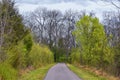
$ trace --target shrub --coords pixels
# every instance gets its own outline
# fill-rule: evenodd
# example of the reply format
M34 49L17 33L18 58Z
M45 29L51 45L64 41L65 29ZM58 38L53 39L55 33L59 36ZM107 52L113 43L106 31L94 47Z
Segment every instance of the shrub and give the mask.
M80 63L80 54L79 49L75 48L77 49L73 49L71 55L70 54L71 59L71 63Z
M18 77L17 72L13 67L8 64L4 63L1 63L0 66L0 74L1 80L17 80L17 75Z
M26 35L23 40L25 47L26 48L29 53L31 49L33 44L33 39L31 34L30 33Z
M26 51L27 51L23 43L24 42L19 42L19 44L15 46L10 49L9 48L7 55L8 53L8 57L7 62L13 66L15 68L22 68L26 66L25 62L26 64L26 59L25 54L26 56Z
M47 46L43 45L40 46L39 44L34 44L29 54L29 57L30 65L33 65L35 68L40 66L52 63L54 58L53 59L53 54Z

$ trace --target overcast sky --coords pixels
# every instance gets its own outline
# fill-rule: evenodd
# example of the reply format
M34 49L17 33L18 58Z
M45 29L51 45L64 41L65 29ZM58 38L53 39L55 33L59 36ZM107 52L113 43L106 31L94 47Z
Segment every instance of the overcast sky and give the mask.
M45 7L49 9L57 9L62 11L63 12L66 10L70 9L75 11L78 10L76 11L84 10L89 11L93 11L97 14L95 15L100 18L101 19L102 19L101 16L102 18L102 13L105 11L111 11L116 10L114 6L108 3L106 3L100 0L16 0L16 3L18 4L16 4L19 9L20 13L23 14L25 12L30 11L34 11L36 8L41 7Z

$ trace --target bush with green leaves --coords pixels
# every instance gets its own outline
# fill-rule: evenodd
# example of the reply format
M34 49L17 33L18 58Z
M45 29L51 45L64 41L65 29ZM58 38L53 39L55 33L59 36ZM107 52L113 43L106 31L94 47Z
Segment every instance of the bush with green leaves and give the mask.
M13 66L13 67L18 69L21 68L22 68L26 66L25 62L26 64L26 57L25 56L27 51L24 44L22 43L24 42L19 42L19 44L15 46L8 50L7 56L8 54L8 59L6 61Z
M80 62L80 54L79 49L75 48L76 49L72 49L72 52L70 56L71 57L71 61L74 65L75 64Z
M18 73L11 65L4 63L0 63L0 80L17 80L18 74Z
M33 40L31 34L29 33L22 39L24 40L19 41L17 45L11 47L7 52L7 58L6 62L7 62L13 66L15 68L19 68L17 69L23 68L27 66L29 61L28 58L29 53L31 50L33 44Z
M38 67L48 64L52 63L54 61L53 54L48 47L44 45L34 44L32 47L32 48L29 54L29 59L30 63L29 64L34 66L35 68Z
M32 47L33 43L33 38L30 32L28 30L28 34L23 38L23 42L28 53L29 53Z

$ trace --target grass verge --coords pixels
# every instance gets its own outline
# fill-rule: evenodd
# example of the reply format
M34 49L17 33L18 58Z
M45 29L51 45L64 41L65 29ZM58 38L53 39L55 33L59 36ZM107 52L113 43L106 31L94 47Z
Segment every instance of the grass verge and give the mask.
M35 70L28 72L30 73L22 74L22 77L18 80L44 80L44 78L48 71L54 64L49 64L51 65L48 65L44 67L39 68Z
M91 72L81 68L79 68L70 64L67 64L68 68L78 75L82 80L107 80L105 77L99 76L94 73Z
M17 80L18 75L16 74L18 73L17 70L14 69L11 65L4 63L0 63L0 80Z

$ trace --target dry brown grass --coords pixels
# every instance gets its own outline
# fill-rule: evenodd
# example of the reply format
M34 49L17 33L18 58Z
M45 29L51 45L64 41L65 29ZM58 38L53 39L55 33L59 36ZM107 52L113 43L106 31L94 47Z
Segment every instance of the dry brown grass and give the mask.
M96 74L96 75L105 77L109 80L120 80L120 78L110 75L101 69L99 69L92 67L86 66L82 66L79 64L77 64L78 67L86 70Z
M0 80L2 80L1 74L0 76Z
M22 74L30 73L29 72L35 69L31 66L30 66L25 69L21 69L19 72L20 77Z

